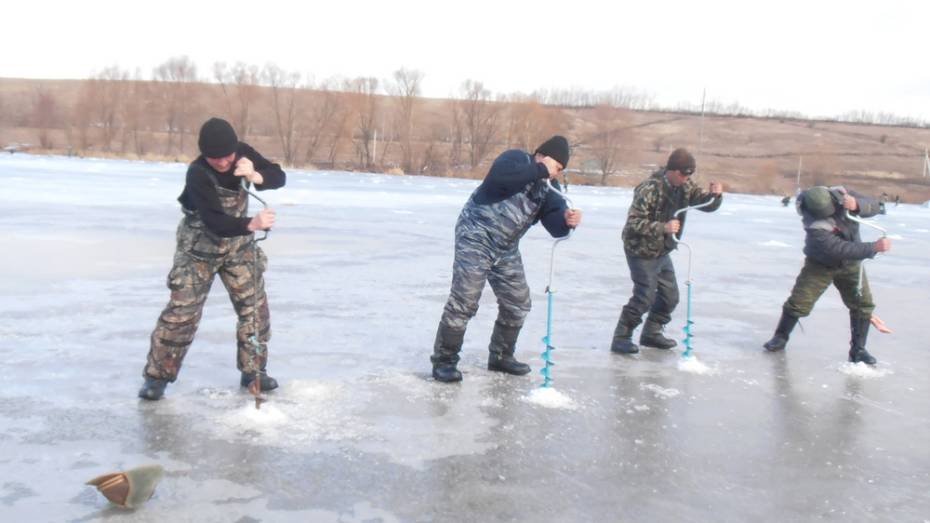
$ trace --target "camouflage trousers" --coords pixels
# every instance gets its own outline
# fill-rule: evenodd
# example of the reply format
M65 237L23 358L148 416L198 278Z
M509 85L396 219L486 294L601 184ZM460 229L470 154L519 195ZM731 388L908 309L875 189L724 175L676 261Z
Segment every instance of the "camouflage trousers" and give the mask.
M457 331L464 331L468 322L477 312L481 295L486 281L490 284L498 303L498 313L497 322L509 327L520 329L531 308L530 291L526 281L521 255L516 247L501 254L494 251L486 246L465 236L457 236L456 240L451 291L440 322Z
M783 309L787 314L797 317L805 317L809 315L817 301L832 283L839 291L844 303L851 313L863 317L870 317L875 308L866 275L863 270L862 279L862 292L860 297L857 293L857 287L861 262L855 262L847 263L838 268L830 268L822 265L806 257L804 265L796 280L790 296L784 304Z
M642 258L625 253L634 287L632 296L622 310L620 321L632 329L639 325L643 316L648 312L648 320L663 325L671 322L671 314L679 303L680 296L676 277L670 255L666 254L656 258Z
M242 249L214 259L204 260L179 250L175 255L174 264L167 278L167 285L171 292L170 301L161 314L151 337L151 345L143 375L173 382L177 377L180 367L197 330L214 277L218 274L227 290L238 318L237 329L237 366L240 371L249 373L264 369L267 361L267 343L270 338L270 318L263 276L268 261L262 250L246 244ZM257 328L258 347L250 341Z

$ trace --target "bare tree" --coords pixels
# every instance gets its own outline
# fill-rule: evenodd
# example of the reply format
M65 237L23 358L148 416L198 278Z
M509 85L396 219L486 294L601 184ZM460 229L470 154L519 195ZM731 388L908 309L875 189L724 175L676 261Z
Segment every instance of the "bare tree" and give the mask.
M252 130L252 111L260 96L261 72L257 66L238 62L233 66L228 68L225 63L219 62L214 64L214 77L220 86L223 93L227 112L241 140L245 140L250 134Z
M267 85L271 88L272 106L276 132L286 165L294 165L297 149L297 128L299 113L298 90L301 79L300 73L286 71L273 64L268 64L264 69L262 75Z
M191 116L191 108L195 105L193 84L197 79L196 65L186 56L171 58L154 69L153 75L156 95L159 99L159 105L163 112L162 116L168 133L168 139L166 145L166 154L170 154L174 140L174 136L178 135L178 153L184 153L184 138Z
M77 97L71 111L68 135L72 146L82 153L93 146L93 139L91 132L93 127L95 108L98 104L96 99L99 95L99 91L91 81L82 81L80 85Z
M331 126L332 132L332 139L330 143L327 156L329 164L335 169L339 155L348 142L352 141L353 115L350 109L351 102L344 93L338 95L340 109L336 112Z
M455 99L451 99L446 102L446 110L449 116L449 125L447 139L450 143L449 158L449 164L452 169L457 169L462 164L463 146L465 138L461 106L462 102Z
M397 102L393 117L393 128L401 149L401 168L406 172L412 172L415 168L413 130L413 125L421 91L421 85L424 74L420 71L401 68L393 73L394 82L389 90L392 95L396 97Z
M416 157L420 158L416 166L416 173L421 174L428 173L436 175L441 175L445 174L448 168L447 156L441 154L440 148L442 143L447 137L447 129L444 122L440 121L433 121L427 128L426 133L421 133L420 149Z
M376 128L376 122L379 115L378 80L372 77L361 77L348 81L346 87L350 97L355 126L354 140L357 157L360 167L371 170L375 161L374 143Z
M313 163L317 152L322 148L324 141L328 135L335 137L337 124L340 117L340 113L345 111L340 94L332 89L332 80L325 80L308 93L306 116L299 127L299 133L304 149L304 163Z
M631 111L603 103L595 106L591 112L591 130L584 139L584 143L589 147L601 173L601 185L607 185L608 177L617 171L621 150L626 149L628 155L632 152L632 116Z
M119 118L121 106L125 103L125 93L127 89L128 73L122 70L116 65L105 69L100 73L87 81L90 89L97 92L91 97L94 124L100 131L100 139L103 150L109 152L113 141L119 129Z
M466 141L469 147L469 164L471 169L475 169L484 159L488 154L492 141L496 136L499 127L500 105L491 100L491 94L480 81L466 80L461 87L461 100L457 107L461 112Z
M143 80L137 71L133 80L128 83L125 101L121 110L121 119L123 123L123 136L122 143L124 150L129 145L137 157L143 157L149 150L150 146L146 136L152 122L153 105L152 84Z
M54 124L58 110L58 104L54 96L46 89L40 87L35 90L33 98L32 125L38 130L38 139L40 147L47 149L51 149L54 145L51 135L51 129Z
M561 109L541 104L537 95L528 95L514 94L507 97L506 143L510 147L529 150L555 134L567 134L569 126Z

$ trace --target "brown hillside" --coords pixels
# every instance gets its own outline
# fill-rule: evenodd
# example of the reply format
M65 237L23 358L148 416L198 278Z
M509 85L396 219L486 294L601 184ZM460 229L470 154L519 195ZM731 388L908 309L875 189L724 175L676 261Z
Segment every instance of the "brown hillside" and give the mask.
M713 115L703 117L688 113L640 111L611 107L554 107L519 97L493 101L489 93L476 90L472 99L445 100L407 97L375 94L378 90L354 82L335 89L252 86L224 86L203 83L0 79L0 146L23 143L30 152L142 158L165 158L185 161L196 155L196 132L201 122L213 114L232 120L243 139L279 161L289 156L291 166L474 177L483 175L494 156L506 148L532 148L553 133L565 134L574 145L570 169L575 183L633 186L663 162L672 148L688 146L698 157L698 181L722 180L731 192L790 194L801 159L801 185L842 183L872 194L899 194L904 202L930 201L930 178L922 177L924 152L930 144L930 129L791 119L755 118Z

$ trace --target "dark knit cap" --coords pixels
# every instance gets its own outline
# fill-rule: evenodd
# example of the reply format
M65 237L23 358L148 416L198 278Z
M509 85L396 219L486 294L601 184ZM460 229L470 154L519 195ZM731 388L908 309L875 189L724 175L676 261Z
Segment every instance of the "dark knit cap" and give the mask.
M208 158L222 158L234 153L237 149L239 141L237 136L231 124L226 120L214 117L206 121L201 128L198 143L201 153Z
M570 151L568 142L566 138L559 135L552 137L542 144L536 149L535 153L550 157L560 163L566 169L570 156Z
M671 171L678 171L686 175L693 174L696 168L696 161L692 154L684 148L678 148L672 152L668 159L666 166L666 170Z

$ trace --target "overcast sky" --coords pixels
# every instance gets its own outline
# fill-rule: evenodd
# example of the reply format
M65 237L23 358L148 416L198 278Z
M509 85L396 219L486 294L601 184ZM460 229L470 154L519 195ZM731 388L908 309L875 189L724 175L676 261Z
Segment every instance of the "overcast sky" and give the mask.
M930 2L923 0L846 1L667 1L567 0L560 2L511 0L451 2L427 1L294 0L224 1L66 1L16 0L4 8L0 39L1 77L83 78L114 64L150 77L152 68L173 56L186 55L196 62L200 76L211 78L213 62L269 63L321 79L334 75L388 77L400 66L424 72L424 95L439 97L455 94L464 79L479 80L495 93L576 87L587 90L607 90L619 85L648 92L662 105L699 104L705 87L708 99L737 103L751 108L799 111L811 116L834 116L852 110L887 112L930 120L930 30Z

